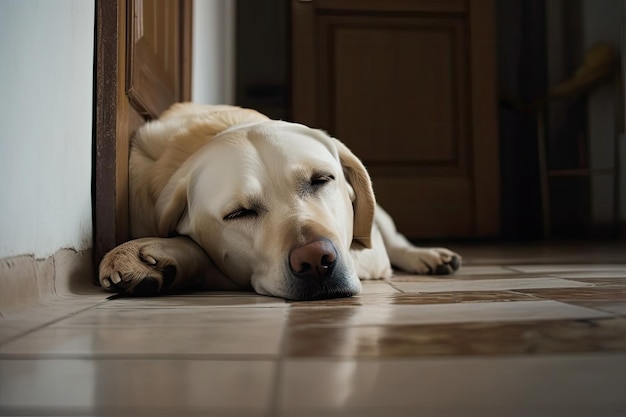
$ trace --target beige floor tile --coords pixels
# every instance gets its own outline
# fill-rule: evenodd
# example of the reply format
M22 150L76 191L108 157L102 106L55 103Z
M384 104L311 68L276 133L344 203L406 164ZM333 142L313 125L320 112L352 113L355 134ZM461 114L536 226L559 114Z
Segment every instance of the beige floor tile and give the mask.
M397 293L400 292L388 283L389 282L382 281L362 281L362 290L361 294L390 294Z
M7 354L20 355L61 355L65 357L75 355L86 356L109 355L131 355L135 356L166 355L178 356L186 354L191 355L278 355L280 348L281 326L274 327L238 328L203 328L199 327L163 328L154 327L138 328L96 328L92 329L80 328L45 328L8 342L0 347L0 357Z
M411 274L404 271L395 270L391 281L395 281L418 280L428 282L434 281L433 282L463 279L468 277L481 276L504 276L515 275L516 272L503 266L489 266L483 265L477 266L472 265L468 266L462 266L458 271L451 275L436 276L434 275L421 275Z
M568 278L569 280L587 283L592 284L597 287L609 287L626 288L626 281L622 278L603 278L595 277L593 278Z
M531 295L509 290L497 290L495 291L459 291L441 292L419 293L402 293L393 295L388 304L401 305L436 304L445 304L475 302L500 302L531 301L539 299Z
M214 328L221 327L263 327L280 326L284 321L287 312L282 308L256 308L244 307L235 309L231 308L181 308L171 309L141 308L91 309L56 322L52 327L134 327L170 327L174 328L189 327L210 327Z
M497 356L508 355L604 352L626 352L626 318L616 318L576 320L545 320L514 322L498 322L401 325L335 327L321 326L290 326L286 332L283 353L292 357L351 357L368 358L458 356Z
M626 283L626 269L621 271L602 271L580 272L575 272L563 273L559 272L552 274L561 278L582 279L589 279L618 278L624 278L624 282Z
M110 355L131 354L135 355L148 354L241 354L274 355L279 352L282 328L287 316L282 309L251 308L247 309L216 308L198 309L144 309L135 310L121 309L92 309L31 333L0 346L0 354L37 354L92 355L105 354Z
M290 301L289 304L290 309L295 309L317 307L351 307L377 305L387 305L394 304L393 299L402 294L397 290L393 293L362 293L356 296L340 298L306 301Z
M122 298L109 300L99 305L98 308L187 308L197 307L199 308L216 307L284 307L286 303L284 299L258 295L251 293L243 293L239 294L227 293L218 294L210 293L203 293L199 295L177 295L157 297L139 298Z
M417 324L467 323L476 322L507 322L541 320L584 319L611 317L612 314L591 309L549 300L535 301L497 302L445 304L370 306L364 308L352 307L293 309L289 315L288 326L326 326L347 328L353 326L373 326Z
M373 407L382 415L402 415L403 410L412 409L413 415L460 416L511 416L550 416L583 415L604 416L617 411L626 411L626 396L622 393L626 382L626 354L600 356L574 355L536 357L472 358L372 361L336 360L290 360L283 364L279 402L284 415L313 414L326 415L333 412L340 415L343 409L347 415Z
M274 366L272 362L254 361L144 360L0 360L0 410L5 415L7 411L30 410L39 411L46 415L72 415L78 411L86 414L145 415L166 414L180 416L188 414L205 415L235 414L246 415L264 415L270 404L274 375Z
M522 289L516 290L520 293L531 295L537 298L568 302L573 302L590 300L605 301L616 300L614 301L626 300L626 286L622 287L594 286L590 287L566 288L550 288L528 289Z
M604 311L612 313L618 315L622 316L626 316L626 300L621 300L617 301L589 301L577 303L577 304Z
M624 410L620 407L603 406L601 411L594 407L572 409L566 406L562 407L528 406L517 409L491 407L487 405L469 411L464 408L459 408L452 405L447 405L443 407L438 407L434 409L423 406L398 407L394 406L380 407L376 406L343 408L339 409L292 409L282 410L276 417L382 417L413 417L420 416L453 417L535 417L624 417Z
M545 277L539 278L516 278L497 280L490 279L482 280L456 281L422 282L393 282L394 287L404 292L426 293L458 291L479 291L502 290L512 290L534 288L558 288L581 287L592 286L593 284L557 278Z
M29 306L29 307L0 316L0 344L4 343L12 338L62 319L94 306L103 300L88 296L84 299L74 297L62 301L59 299Z
M508 267L516 271L527 273L560 273L583 272L609 272L626 273L626 264L547 264L545 265L511 265Z
M495 275L514 274L515 272L507 268L502 266L470 265L463 265L455 274L455 276L462 276L485 275Z
M537 300L534 296L513 291L468 291L425 293L402 293L398 291L394 293L384 293L362 294L358 296L346 298L300 302L289 302L291 308L327 307L372 306L438 304L446 304L472 302L493 302L524 301Z

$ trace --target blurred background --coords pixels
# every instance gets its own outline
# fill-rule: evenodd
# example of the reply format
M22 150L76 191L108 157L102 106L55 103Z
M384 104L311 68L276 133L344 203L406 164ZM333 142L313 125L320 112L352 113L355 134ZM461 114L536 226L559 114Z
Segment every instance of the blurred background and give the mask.
M386 6L384 2L317 2L315 6L301 2L238 0L236 6L235 54L236 60L235 103L259 109L275 118L299 119L327 130L356 149L372 172L379 200L394 214L411 238L523 240L585 238L623 238L626 219L626 185L620 171L626 165L623 134L624 93L621 68L623 52L624 1L618 0L495 0L492 15L478 2L441 2L441 9L432 10L427 2L404 2L405 11ZM294 89L308 83L317 93L314 111L294 109ZM474 165L481 163L487 177L497 177L499 185L476 181ZM489 96L494 85L496 111L489 109L491 96L476 98L482 91ZM479 132L471 127L476 121L493 125ZM485 139L491 128L497 129L497 140ZM484 149L498 152L491 158L480 158ZM316 52L302 59L302 49L313 47ZM294 60L309 59L310 71ZM480 33L471 25L494 26ZM308 35L299 32L309 18ZM498 200L497 208L482 200ZM311 13L299 20L299 14Z

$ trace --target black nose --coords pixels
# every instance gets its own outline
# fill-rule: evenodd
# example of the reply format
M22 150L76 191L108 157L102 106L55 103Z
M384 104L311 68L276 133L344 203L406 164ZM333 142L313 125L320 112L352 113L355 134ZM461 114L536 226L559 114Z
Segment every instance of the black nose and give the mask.
M289 263L291 271L298 278L310 280L323 280L332 273L337 257L337 252L335 246L328 240L318 240L296 248L291 251L289 255Z

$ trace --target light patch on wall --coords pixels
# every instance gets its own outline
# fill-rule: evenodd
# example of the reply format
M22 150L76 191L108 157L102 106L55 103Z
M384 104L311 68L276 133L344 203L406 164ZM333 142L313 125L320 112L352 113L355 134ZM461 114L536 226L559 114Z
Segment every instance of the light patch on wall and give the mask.
M231 0L194 0L193 5L194 16L193 21L192 100L199 103L210 104L234 104L234 12L235 2Z

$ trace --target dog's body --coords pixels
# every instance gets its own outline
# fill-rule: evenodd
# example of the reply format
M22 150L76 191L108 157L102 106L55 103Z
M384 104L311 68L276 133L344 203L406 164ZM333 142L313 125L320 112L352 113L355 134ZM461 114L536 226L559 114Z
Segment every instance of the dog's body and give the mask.
M117 247L105 256L100 266L100 284L112 291L152 295L166 290L190 288L213 289L251 289L261 294L301 300L355 295L361 290L359 279L383 279L392 276L391 265L418 274L448 274L459 268L460 257L445 248L415 248L397 231L390 216L376 205L369 177L361 162L340 142L321 131L297 124L271 120L256 111L228 106L208 106L185 103L173 106L158 119L143 126L133 138L130 155L130 223L133 240Z

